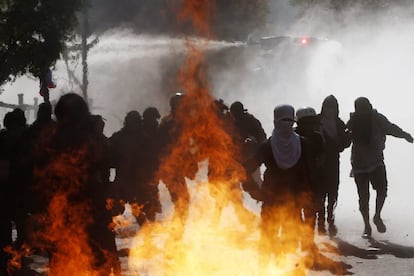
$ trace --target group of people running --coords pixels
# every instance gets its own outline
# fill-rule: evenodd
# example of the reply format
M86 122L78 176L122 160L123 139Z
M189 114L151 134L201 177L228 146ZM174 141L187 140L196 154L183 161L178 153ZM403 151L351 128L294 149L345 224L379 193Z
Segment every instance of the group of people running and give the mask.
M54 108L55 119L51 118L53 108L49 102L40 104L35 122L28 126L23 111L17 108L4 116L4 128L0 133L0 213L0 247L29 245L49 252L51 260L60 252L55 237L51 238L43 233L60 226L70 230L74 213L79 217L88 243L94 255L93 267L107 271L114 267L117 274L120 270L115 241L114 229L110 227L113 216L122 214L126 202L130 204L139 225L153 221L161 210L156 173L162 157L170 150L168 146L178 133L176 111L185 95L176 93L170 100L171 113L162 118L157 108L149 107L141 114L135 110L128 112L125 117L123 127L108 138L103 133L105 122L100 115L92 115L86 102L78 94L71 93L61 96ZM311 194L311 200L306 207L312 227L321 234L337 235L334 211L338 198L340 153L352 143L351 158L352 170L359 196L359 206L364 222L364 237L370 237L371 233L369 210L369 183L377 192L375 215L372 219L379 232L386 232L386 227L381 218L381 212L387 193L387 182L383 154L386 134L412 141L412 136L388 120L374 109L367 98L361 97L355 100L355 110L346 124L340 119L337 99L331 95L324 99L320 113L309 107L296 110L290 105L277 105L274 110L274 130L268 139L259 120L249 113L239 101L232 103L229 108L221 99L214 102L224 126L243 155L240 161L249 175L242 186L254 198L263 202L261 214L262 224L264 230L273 207L295 197L304 192ZM175 206L188 201L188 191L175 188L173 184L166 183ZM11 258L6 251L1 251L1 275L8 275L6 262ZM63 220L55 228L51 227L56 219L55 209L65 203L62 214ZM12 241L12 221L17 231L17 241ZM116 177L110 180L110 168L115 169ZM262 178L259 168L263 163L266 168ZM185 174L175 184L184 183ZM303 207L303 202L297 204L299 213Z

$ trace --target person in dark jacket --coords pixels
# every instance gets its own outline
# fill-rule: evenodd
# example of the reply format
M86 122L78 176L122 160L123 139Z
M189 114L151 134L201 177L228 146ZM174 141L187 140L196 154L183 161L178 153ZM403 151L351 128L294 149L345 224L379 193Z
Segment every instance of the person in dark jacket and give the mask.
M114 133L109 139L110 143L112 165L116 170L116 174L114 182L117 192L117 197L123 201L128 202L131 206L133 214L137 220L138 224L141 225L147 220L147 215L150 215L150 220L155 219L155 213L151 211L151 205L153 194L147 175L149 171L154 169L147 165L154 163L150 161L152 156L152 148L149 137L144 133L141 116L138 111L132 110L127 113L124 120L124 127L119 131Z
M34 183L33 179L34 173L34 169L43 166L48 160L48 149L49 149L56 131L56 123L52 118L52 107L50 103L46 102L40 104L38 108L36 120L29 126L27 137L27 150L25 150L25 164L29 172L29 178L27 182L27 186L26 195L22 194L21 199L19 204L22 206L26 206L26 212L30 214L36 214L43 211L41 207L44 203L42 197L39 197L34 188ZM29 215L26 218L26 222L29 232L33 232L38 231L37 226L37 222L33 220L33 216ZM28 243L31 241L26 241L24 242Z
M34 188L41 204L38 213L34 215L39 224L38 230L33 235L33 241L37 242L40 248L45 248L51 253L49 266L51 274L58 275L63 268L66 273L75 275L82 269L92 270L100 275L107 275L113 269L116 275L120 275L120 265L117 255L114 232L110 227L112 216L106 208L107 186L108 182L103 177L108 167L106 163L106 146L98 127L90 113L86 102L78 94L70 93L62 96L57 103L54 111L57 119L56 131L52 133L53 137L45 151L44 163L36 164L34 172Z
M333 95L329 95L324 99L319 117L321 131L324 141L324 153L322 183L322 198L321 207L319 211L318 226L318 231L321 233L326 233L325 222L328 223L329 236L334 236L337 232L337 228L335 224L335 220L334 211L337 204L340 176L340 153L346 148L350 146L351 140L350 132L346 128L345 124L339 117L339 109L337 100Z
M159 121L161 117L161 116L157 108L153 107L149 107L144 110L142 118L142 124L144 132L150 137L155 139L157 140L161 139L159 137Z
M12 245L12 221L14 218L16 206L15 204L16 198L15 190L10 180L10 171L11 149L12 141L10 133L10 127L12 127L13 121L13 117L12 112L7 112L3 120L3 125L6 127L0 131L0 248L2 248L0 251L0 275L3 276L9 275L7 268L7 264L11 257L11 256L2 249L13 246Z
M6 125L8 134L8 146L10 166L10 184L13 191L15 200L14 205L11 209L15 211L14 218L17 234L17 239L15 243L16 247L23 245L27 239L27 225L26 220L28 211L27 207L28 191L28 184L30 176L30 169L28 165L27 151L28 143L28 128L24 111L20 108L16 108L11 113L11 121L9 125Z
M144 134L147 138L148 143L144 150L146 151L144 155L148 158L144 165L145 168L143 172L143 184L147 189L149 193L148 203L144 205L146 217L149 221L154 221L156 217L156 213L162 213L161 201L160 203L158 184L160 183L156 179L156 172L158 168L160 160L161 141L159 121L161 116L157 108L153 107L147 107L143 113L143 130Z
M308 169L311 182L310 189L311 201L309 205L309 209L304 209L304 213L309 219L310 226L314 229L318 211L319 211L322 200L322 182L323 168L322 164L323 154L323 138L320 129L320 124L319 119L314 108L310 107L301 108L296 111L296 125L295 132L304 138L306 145L306 153Z
M263 129L261 125L260 121L251 114L247 112L242 103L238 101L235 102L230 105L230 113L240 134L241 138L246 138L255 139L258 143L262 142L266 140L266 134Z
M300 238L296 232L298 228L306 229L313 234L313 229L307 228L310 225L302 223L302 209L307 207L308 191L310 190L311 182L307 162L306 151L306 144L304 138L295 133L293 128L295 111L293 107L289 105L279 105L274 110L274 130L271 137L263 144L252 158L248 160L246 164L247 172L251 174L259 165L264 164L266 168L264 175L263 184L260 188L260 198L263 203L261 213L261 245L266 252L273 252L281 255L280 248L283 248L282 244L290 244L290 246L284 247L290 250L296 250ZM306 249L313 243L313 239L306 239L306 241L302 241L302 249ZM304 231L301 231L302 235L306 235Z
M240 163L244 163L256 152L260 145L266 141L266 134L259 120L253 115L247 111L242 103L237 101L230 105L230 110L227 114L228 119L226 121L228 131L232 137L234 142L239 149ZM243 186L247 188L251 186L261 185L261 175L260 168L256 168L258 169L244 181Z
M359 207L364 223L364 227L363 238L369 238L372 232L369 220L369 184L371 184L376 191L376 202L375 213L373 217L373 221L377 228L378 232L382 233L386 232L386 227L381 217L381 213L387 194L388 185L385 168L383 151L385 148L386 135L390 135L399 138L403 138L410 143L413 143L413 137L396 125L390 122L385 116L373 109L369 100L364 97L360 97L355 100L355 112L351 114L349 121L347 123L347 127L352 131L352 145L351 156L352 174L358 190L359 200Z

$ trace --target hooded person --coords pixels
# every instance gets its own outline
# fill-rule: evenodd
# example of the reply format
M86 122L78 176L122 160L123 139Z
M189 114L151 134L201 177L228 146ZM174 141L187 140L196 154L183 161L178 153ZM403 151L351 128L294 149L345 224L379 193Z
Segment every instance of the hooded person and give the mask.
M144 132L149 136L154 139L159 139L159 121L161 117L161 116L157 108L153 107L149 107L144 110L143 115L143 120L142 120Z
M385 148L386 135L390 135L399 138L403 138L410 143L413 143L413 137L398 126L390 122L386 117L375 110L368 99L364 97L360 97L355 100L355 112L351 114L349 121L347 123L347 127L352 131L352 143L351 156L352 174L357 187L359 199L359 207L364 223L364 227L363 238L369 238L372 232L369 220L369 185L370 183L376 192L376 203L373 221L377 228L378 232L382 233L386 232L386 227L381 217L381 213L387 194L388 184L383 152Z
M304 139L295 132L293 127L295 120L295 111L293 107L289 105L279 105L274 110L274 129L270 138L263 144L260 147L253 157L246 162L246 169L250 172L263 164L267 167L264 173L264 182L262 188L262 200L265 202L269 195L270 201L274 201L275 197L282 197L286 193L290 194L295 193L300 190L300 186L308 181L301 181L308 178L308 173L305 164L303 151L304 143Z
M321 207L319 211L318 226L319 233L326 233L325 222L328 222L328 229L330 237L337 234L337 228L335 224L335 220L334 211L337 204L339 186L340 164L340 153L346 148L350 146L351 139L350 134L346 127L344 122L339 117L339 107L338 102L335 96L329 95L323 100L321 111L318 117L320 124L320 130L322 134L324 143L323 164L322 184L321 186L322 190Z
M306 144L304 138L300 136L295 132L293 127L295 120L295 109L290 105L278 105L274 110L274 129L271 136L245 164L248 173L250 173L263 164L265 165L264 177L262 186L258 188L261 202L263 202L261 213L262 222L261 224L262 240L261 244L268 253L279 249L277 243L282 241L292 243L292 247L296 248L300 238L293 235L289 234L292 220L296 226L301 224L301 210L306 207L308 195L307 192L310 186L310 179L306 159ZM288 207L291 211L287 216L283 207ZM277 234L281 228L282 236L279 238ZM302 248L306 248L306 243L302 241ZM312 243L314 241L306 241Z
M264 142L266 139L266 134L259 120L254 116L247 111L241 102L237 101L231 104L229 113L231 117L235 127L234 135L237 141L237 138L243 142L247 140L251 140L258 144Z
M296 113L296 125L295 132L304 138L306 145L306 160L309 171L309 174L311 182L310 191L311 199L311 203L309 206L310 210L304 209L304 213L310 217L312 226L314 228L318 212L322 207L322 199L323 193L321 182L322 182L323 168L323 137L320 128L320 122L318 117L314 108L310 107L305 107L297 110Z

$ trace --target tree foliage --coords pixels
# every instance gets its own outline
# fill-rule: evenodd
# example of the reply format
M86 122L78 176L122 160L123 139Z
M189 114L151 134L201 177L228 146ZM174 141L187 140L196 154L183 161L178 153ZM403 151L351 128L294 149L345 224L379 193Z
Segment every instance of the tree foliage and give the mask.
M181 0L28 0L0 0L0 84L26 73L30 73L37 77L47 68L53 65L60 56L65 47L65 42L74 34L73 30L77 25L77 13L82 7L85 1L89 2L89 16L90 30L97 33L113 28L126 26L134 30L138 33L155 34L170 34L175 35L192 34L191 30L180 25L177 19L177 15L180 8ZM267 0L216 0L213 13L212 24L213 33L219 39L244 39L252 32L264 24L267 12Z
M13 78L29 72L38 77L44 70L52 65L59 58L67 39L72 35L72 31L77 22L76 12L82 7L83 0L1 0L0 5L1 9L0 22L0 84Z

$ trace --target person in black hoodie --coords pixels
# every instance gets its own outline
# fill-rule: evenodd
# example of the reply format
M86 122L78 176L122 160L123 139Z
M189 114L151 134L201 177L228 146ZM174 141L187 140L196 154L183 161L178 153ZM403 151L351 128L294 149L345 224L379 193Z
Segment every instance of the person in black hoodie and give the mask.
M325 220L328 224L329 236L335 236L337 232L337 228L335 224L335 220L334 211L337 204L338 194L340 179L339 171L340 165L340 153L346 148L350 146L351 140L351 136L344 123L339 117L339 109L337 100L334 95L329 95L324 99L319 117L321 127L321 131L324 141L324 153L322 183L322 201L318 219L318 231L321 233L326 233Z
M308 219L308 222L314 230L317 214L317 213L321 207L323 193L322 193L323 157L323 138L320 129L320 122L315 110L311 107L307 107L305 108L301 108L296 111L296 125L295 132L304 138L306 145L306 153L307 163L309 170L309 174L311 182L310 189L311 201L308 209L304 209L304 213Z
M352 145L351 156L352 174L358 190L359 200L359 208L365 225L363 235L364 238L369 238L372 232L369 220L369 184L371 184L376 191L376 206L373 221L377 228L378 232L382 233L386 232L386 227L382 220L381 213L387 194L387 185L388 187L383 151L385 148L386 135L391 135L398 138L403 138L410 143L413 143L413 137L396 125L390 122L386 117L375 110L368 99L364 97L360 97L355 100L355 112L351 114L349 121L347 123L347 127L352 131Z

